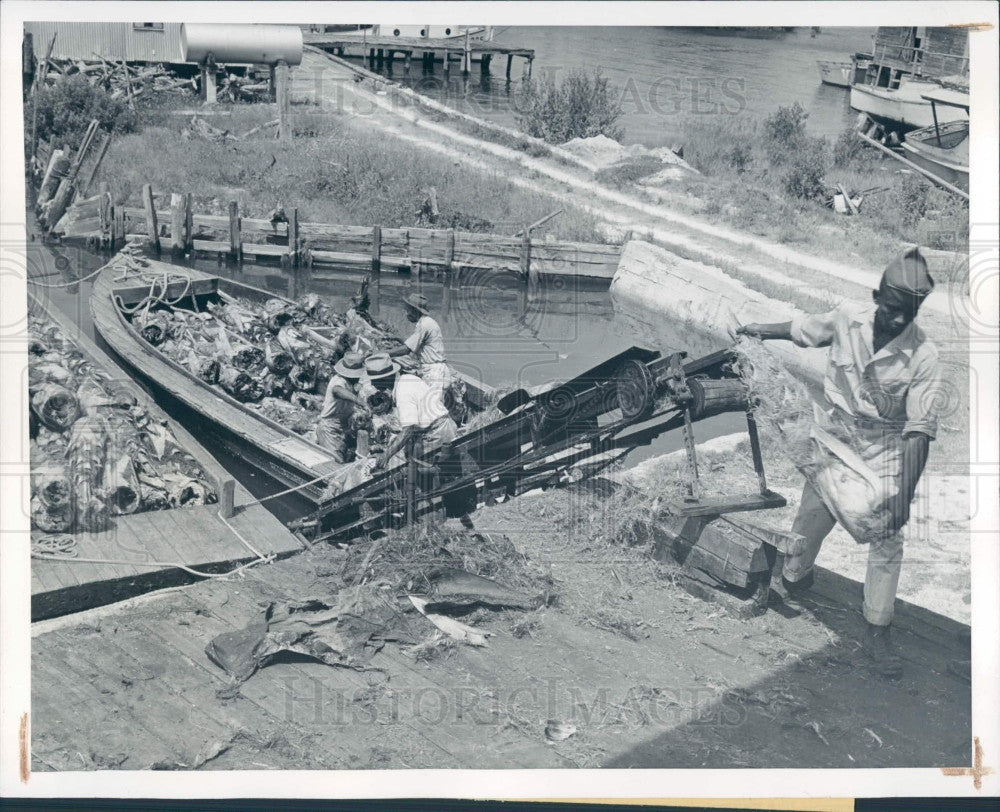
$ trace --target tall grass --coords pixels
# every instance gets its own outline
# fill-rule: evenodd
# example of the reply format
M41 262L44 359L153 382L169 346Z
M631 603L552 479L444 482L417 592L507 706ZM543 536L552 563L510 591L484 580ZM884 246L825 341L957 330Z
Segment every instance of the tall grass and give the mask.
M962 251L968 229L968 205L901 168L899 164L864 144L849 128L832 141L806 135L804 111L794 106L780 110L766 120L709 121L695 115L679 122L685 149L685 158L705 176L687 181L685 190L708 201L705 212L741 229L782 242L849 257L861 257L875 265L899 253L899 242L910 242ZM859 216L838 215L823 204L839 182L852 194L863 194Z
M218 143L196 136L180 138L189 119L181 117L116 140L110 148L101 171L118 202L138 203L142 185L149 182L157 192L193 192L196 208L224 212L230 200L236 200L245 216L262 216L280 202L285 208L298 207L300 221L395 227L418 226L418 214L431 186L435 188L440 214L435 227L511 234L554 210L552 198L520 189L502 174L485 175L450 159L421 151L384 137L373 137L373 132L338 115L305 112L296 115L297 136L290 145L279 145L270 129L245 139ZM564 214L552 221L546 231L558 238L599 243L605 239L595 217L569 204L563 204ZM273 117L273 108L235 107L231 116L211 120L213 125L241 134Z

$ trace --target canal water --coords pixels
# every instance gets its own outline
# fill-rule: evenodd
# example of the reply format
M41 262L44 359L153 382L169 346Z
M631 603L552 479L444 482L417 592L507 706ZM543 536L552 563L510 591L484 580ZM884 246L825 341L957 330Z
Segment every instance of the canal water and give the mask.
M640 143L650 148L670 145L682 139L679 124L685 117L704 116L721 123L732 118L762 118L780 107L799 102L808 113L807 129L814 134L834 138L854 121L847 90L820 84L816 60L848 61L855 52L870 50L874 28L822 28L814 37L810 28L804 26L769 40L711 33L691 28L643 27L524 27L497 28L496 42L535 50L533 78L560 81L571 71L599 69L616 89L623 106L624 143ZM521 59L515 56L511 83L505 80L505 57L495 57L489 75L481 75L477 63L466 79L456 67L448 77L438 62L431 73L422 73L418 60L407 75L400 59L395 62L390 75L387 64L380 71L417 91L463 111L504 124L514 124L522 102Z

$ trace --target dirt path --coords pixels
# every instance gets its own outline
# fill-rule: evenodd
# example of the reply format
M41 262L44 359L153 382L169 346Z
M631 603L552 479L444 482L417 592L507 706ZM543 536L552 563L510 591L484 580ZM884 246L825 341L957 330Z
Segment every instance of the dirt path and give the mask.
M537 158L502 145L486 141L430 118L413 94L381 79L364 78L357 68L337 58L309 48L296 75L296 91L302 96L317 95L316 76L323 76L318 91L324 106L363 118L365 127L377 126L382 131L424 149L454 158L480 171L501 173L516 185L562 198L569 192L580 196L573 203L596 215L617 231L629 231L690 253L725 268L735 268L790 289L820 285L838 298L866 299L870 290L877 286L881 269L867 266L863 257L853 266L823 257L819 257L680 212L674 207L642 199L635 194L613 190L595 182L582 167L563 165L550 158ZM966 312L951 300L959 294L943 285L926 301L925 312L947 320L951 327L957 312Z

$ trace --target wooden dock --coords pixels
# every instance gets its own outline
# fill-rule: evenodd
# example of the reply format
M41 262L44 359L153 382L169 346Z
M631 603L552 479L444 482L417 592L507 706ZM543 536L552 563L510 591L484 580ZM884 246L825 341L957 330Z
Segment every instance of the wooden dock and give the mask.
M264 556L285 557L304 549L301 542L239 483L234 483L234 514L226 520L220 517L220 504L139 513L115 517L109 531L74 534L77 556L63 560L32 558L32 620L40 620L96 607L151 591L199 580L197 575L182 568L209 573L224 573L258 558L257 552ZM181 445L213 480L217 491L221 493L225 483L234 479L181 425L169 418L147 393L53 305L46 309L35 299L30 305L59 325L65 335L73 339L83 355L131 392L154 420L165 421ZM33 539L46 534L34 531Z
M479 61L482 73L488 73L493 57L507 57L505 75L509 81L514 57L524 60L523 75L530 78L535 53L533 49L506 45L490 41L456 37L444 39L369 35L365 32L335 32L329 33L303 32L303 44L320 48L342 57L364 58L372 68L386 66L391 68L398 54L402 59L405 71L409 72L412 59L416 54L425 68L437 61L443 63L445 70L450 71L452 64L457 62L465 73L471 72L471 63Z

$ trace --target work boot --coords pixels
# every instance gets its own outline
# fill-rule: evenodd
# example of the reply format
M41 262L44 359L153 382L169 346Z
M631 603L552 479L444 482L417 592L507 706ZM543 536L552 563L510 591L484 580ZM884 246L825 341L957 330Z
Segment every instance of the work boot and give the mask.
M771 588L779 597L783 601L794 600L800 597L812 587L815 580L813 572L811 570L807 575L796 581L790 581L782 575L775 577L771 584Z
M864 645L865 651L872 659L878 673L885 678L894 680L902 677L902 664L891 643L890 626L879 626L866 622L866 631Z

